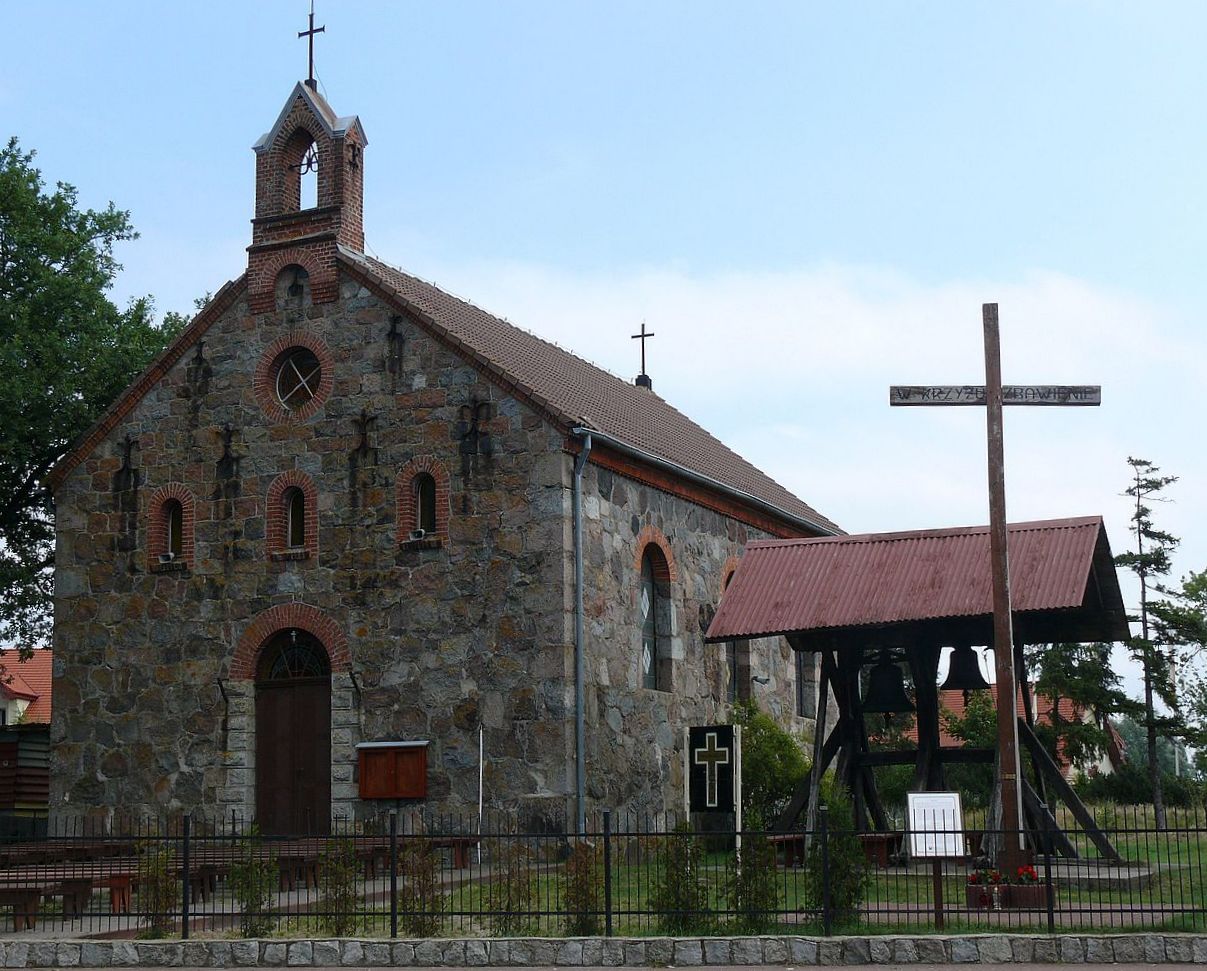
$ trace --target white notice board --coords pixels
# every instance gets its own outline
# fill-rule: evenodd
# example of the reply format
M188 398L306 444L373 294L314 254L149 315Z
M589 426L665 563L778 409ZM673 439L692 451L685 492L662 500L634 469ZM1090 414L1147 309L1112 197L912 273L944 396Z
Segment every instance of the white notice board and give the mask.
M959 792L909 792L907 796L908 826L910 837L910 856L916 858L931 858L960 857L965 854L963 832L962 810Z

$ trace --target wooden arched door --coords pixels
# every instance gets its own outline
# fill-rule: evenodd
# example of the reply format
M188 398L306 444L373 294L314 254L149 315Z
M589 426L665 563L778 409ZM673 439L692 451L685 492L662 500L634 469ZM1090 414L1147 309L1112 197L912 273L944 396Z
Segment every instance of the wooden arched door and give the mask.
M267 835L322 835L330 832L331 802L331 746L330 732L331 672L326 650L314 637L304 631L289 629L272 636L263 647L257 669L255 696L256 716L256 816L261 832Z

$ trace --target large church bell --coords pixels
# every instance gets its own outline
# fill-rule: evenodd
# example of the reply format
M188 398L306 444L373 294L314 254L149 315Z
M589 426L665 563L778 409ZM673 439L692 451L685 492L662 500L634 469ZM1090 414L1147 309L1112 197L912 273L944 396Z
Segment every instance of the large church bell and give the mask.
M877 662L869 673L867 693L862 702L863 712L890 714L913 712L915 707L907 695L904 680L904 673L899 665L893 661L887 651L882 651Z
M947 677L941 686L941 690L962 690L966 704L970 692L976 690L984 690L991 687L982 675L977 654L971 645L965 644L953 648L950 658Z

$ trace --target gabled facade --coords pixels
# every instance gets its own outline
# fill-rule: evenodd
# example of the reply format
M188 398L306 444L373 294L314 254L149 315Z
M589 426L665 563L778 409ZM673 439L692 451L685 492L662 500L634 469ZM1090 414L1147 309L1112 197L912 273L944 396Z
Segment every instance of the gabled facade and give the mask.
M338 117L314 90L299 84L271 130L256 145L256 207L247 273L225 287L54 471L57 519L52 811L214 808L257 817L266 832L323 831L333 816L367 815L382 806L362 796L358 747L391 741L426 742L426 805L447 811L476 808L482 737L485 804L560 819L583 807L657 810L681 805L682 728L727 719L730 697L752 695L788 726L807 731L814 671L777 638L723 649L702 644L702 633L747 539L834 533L837 528L656 396L363 253L362 186L367 138L358 119ZM317 166L316 204L303 209L302 178Z

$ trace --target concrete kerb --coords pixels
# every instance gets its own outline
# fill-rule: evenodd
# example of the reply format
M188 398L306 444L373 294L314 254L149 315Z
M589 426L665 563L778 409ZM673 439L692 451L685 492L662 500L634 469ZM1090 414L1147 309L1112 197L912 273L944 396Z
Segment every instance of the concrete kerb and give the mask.
M393 941L339 939L298 940L74 941L53 940L0 942L0 968L214 967L443 967L592 966L641 967L741 965L962 964L1056 963L1207 963L1207 935L1145 933L1141 934L1038 935L1000 934L944 936L804 937L615 938L544 939L540 938Z

